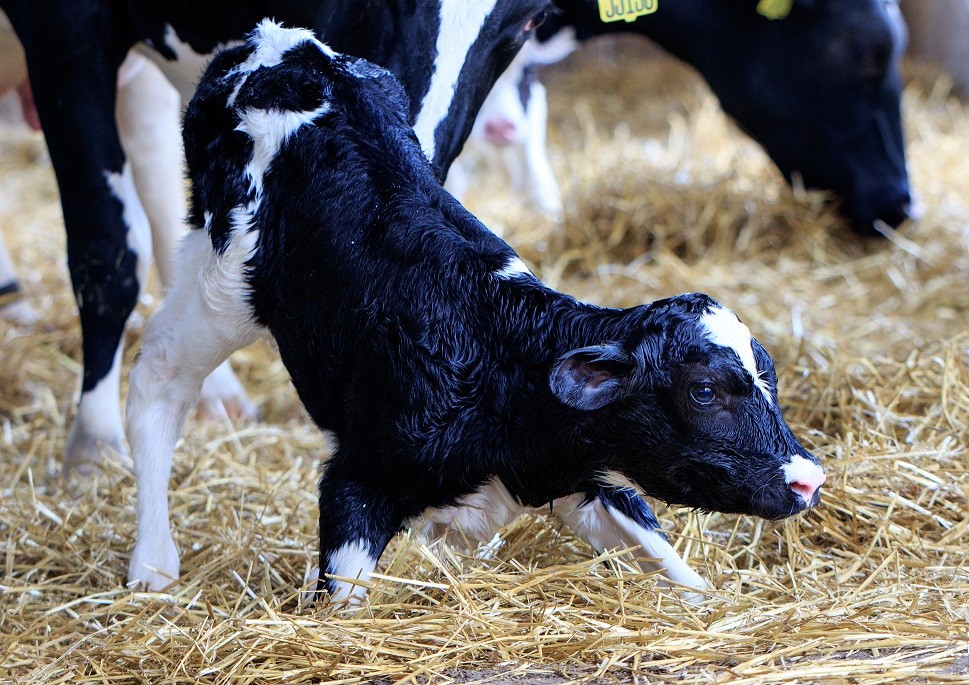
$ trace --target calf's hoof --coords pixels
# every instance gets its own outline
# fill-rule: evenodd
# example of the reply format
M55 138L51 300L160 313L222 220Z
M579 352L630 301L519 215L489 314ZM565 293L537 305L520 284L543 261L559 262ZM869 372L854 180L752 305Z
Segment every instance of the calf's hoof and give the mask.
M199 410L204 417L210 419L220 419L226 416L235 421L256 421L261 418L257 407L249 398L240 382L234 374L228 360L218 367L204 380L198 404Z
M178 551L171 537L167 535L163 538L154 540L139 539L133 551L128 570L128 588L134 590L161 591L178 578L180 565Z

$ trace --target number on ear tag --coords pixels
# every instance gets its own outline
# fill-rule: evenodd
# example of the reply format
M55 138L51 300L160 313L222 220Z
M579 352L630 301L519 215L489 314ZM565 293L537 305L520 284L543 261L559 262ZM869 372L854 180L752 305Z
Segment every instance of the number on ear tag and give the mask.
M598 0L599 12L601 21L606 23L623 20L627 22L633 22L639 17L654 13L658 8L658 0Z
M785 18L790 14L795 0L759 0L757 7L757 12L763 16L771 20L776 20Z

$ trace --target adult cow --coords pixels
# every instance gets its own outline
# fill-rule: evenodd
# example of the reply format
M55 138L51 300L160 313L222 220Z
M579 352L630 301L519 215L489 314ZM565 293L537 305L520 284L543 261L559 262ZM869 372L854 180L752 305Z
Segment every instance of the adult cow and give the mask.
M222 45L240 40L267 14L287 24L310 27L336 50L365 58L386 67L401 81L409 99L409 116L423 148L443 176L459 150L490 87L544 17L548 0L209 0L202 7L187 0L144 0L122 3L105 0L0 0L24 47L32 89L59 186L67 234L68 264L81 318L84 368L77 414L65 448L65 470L82 469L97 461L101 443L122 451L123 434L118 401L123 330L144 282L152 248L148 226L120 143L114 117L117 69L131 47L143 41L187 100L207 58Z
M598 0L555 0L563 12L539 32L541 38L563 25L575 27L579 40L618 31L646 36L696 68L717 96L723 108L745 132L760 143L790 183L799 178L806 187L833 191L841 200L843 212L860 234L876 234L880 221L895 228L914 212L906 166L900 106L901 84L899 61L908 37L896 0L687 0L656 2L649 0L607 0L603 13L616 21L603 22ZM639 17L636 12L654 8L655 12Z

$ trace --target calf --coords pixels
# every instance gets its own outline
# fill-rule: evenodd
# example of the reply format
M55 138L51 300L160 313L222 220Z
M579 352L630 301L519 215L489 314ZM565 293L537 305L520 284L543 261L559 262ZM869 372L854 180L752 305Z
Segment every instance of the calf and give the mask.
M116 74L130 47L141 42L187 97L206 60L218 46L238 41L267 14L294 25L310 27L337 48L384 65L400 78L408 97L407 114L423 146L442 176L456 155L491 84L543 18L549 0L371 0L209 0L202 10L192 3L155 0L116 3L105 0L0 0L23 46L36 106L58 182L67 235L68 264L81 319L83 366L80 400L65 450L65 469L81 468L97 461L101 442L121 452L123 437L118 400L123 328L137 300L151 254L147 222L115 124Z
M551 167L546 147L547 109L546 89L538 79L539 67L561 61L579 46L567 28L542 44L535 39L528 42L498 79L482 105L464 149L449 171L446 188L460 200L467 189L472 164L477 157L491 158L498 152L515 192L522 194L529 204L556 220L560 220L563 212L561 192Z
M723 108L746 133L761 144L788 181L833 192L841 199L843 212L860 234L877 234L881 222L894 227L915 213L908 181L900 106L901 80L898 61L905 47L906 30L895 0L789 0L790 14L765 16L759 0L697 0L659 3L655 14L603 23L598 0L555 0L562 13L542 29L540 39L554 33L560 25L573 27L581 40L608 33L631 32L650 38L697 69L719 100ZM631 3L646 8L649 3Z
M232 352L266 334L273 336L301 400L317 425L334 433L337 445L320 478L320 587L337 600L361 592L349 579L366 578L394 533L418 518L461 525L469 537L483 541L524 508L547 507L598 549L639 545L677 582L700 588L705 582L677 557L638 492L695 507L780 519L816 505L824 476L818 461L798 443L781 416L771 358L734 314L702 294L684 295L621 311L585 304L541 285L510 247L483 226L441 187L405 119L406 98L390 74L364 61L336 54L306 31L286 30L264 21L243 46L227 50L212 61L185 116L184 137L192 189L190 220L194 229L182 243L175 285L146 330L141 356L132 374L126 419L138 486L138 535L129 570L129 581L157 590L179 574L178 554L171 536L166 495L173 450L204 377Z

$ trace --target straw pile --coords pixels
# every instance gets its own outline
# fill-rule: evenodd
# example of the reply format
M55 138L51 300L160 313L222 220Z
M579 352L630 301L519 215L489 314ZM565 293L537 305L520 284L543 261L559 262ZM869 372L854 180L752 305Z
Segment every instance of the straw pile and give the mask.
M681 553L718 588L700 606L688 606L617 552L599 556L545 518L522 519L506 531L506 543L495 559L483 560L432 542L400 537L385 554L365 608L336 614L299 605L300 586L316 559L314 481L328 444L308 423L272 350L259 345L236 356L242 377L266 413L265 423L242 427L193 419L176 458L172 507L185 576L165 594L132 593L122 588L134 529L132 477L127 467L110 461L97 482L68 488L57 472L78 371L79 335L63 260L63 237L52 177L37 139L6 131L0 164L0 216L34 302L45 314L42 330L26 336L0 324L5 351L0 362L0 566L0 681L26 683L574 682L775 684L780 683L969 683L969 286L969 109L950 97L946 80L925 72L911 73L905 99L912 173L928 213L891 241L859 242L817 194L792 195L758 149L723 119L709 93L687 71L664 60L582 55L550 77L553 158L568 201L564 228L527 213L487 173L469 204L489 223L505 226L508 239L547 282L586 299L619 307L684 291L704 290L735 309L776 358L783 406L794 431L824 460L828 473L822 507L782 524L661 507L657 511ZM137 320L126 363L137 353Z

